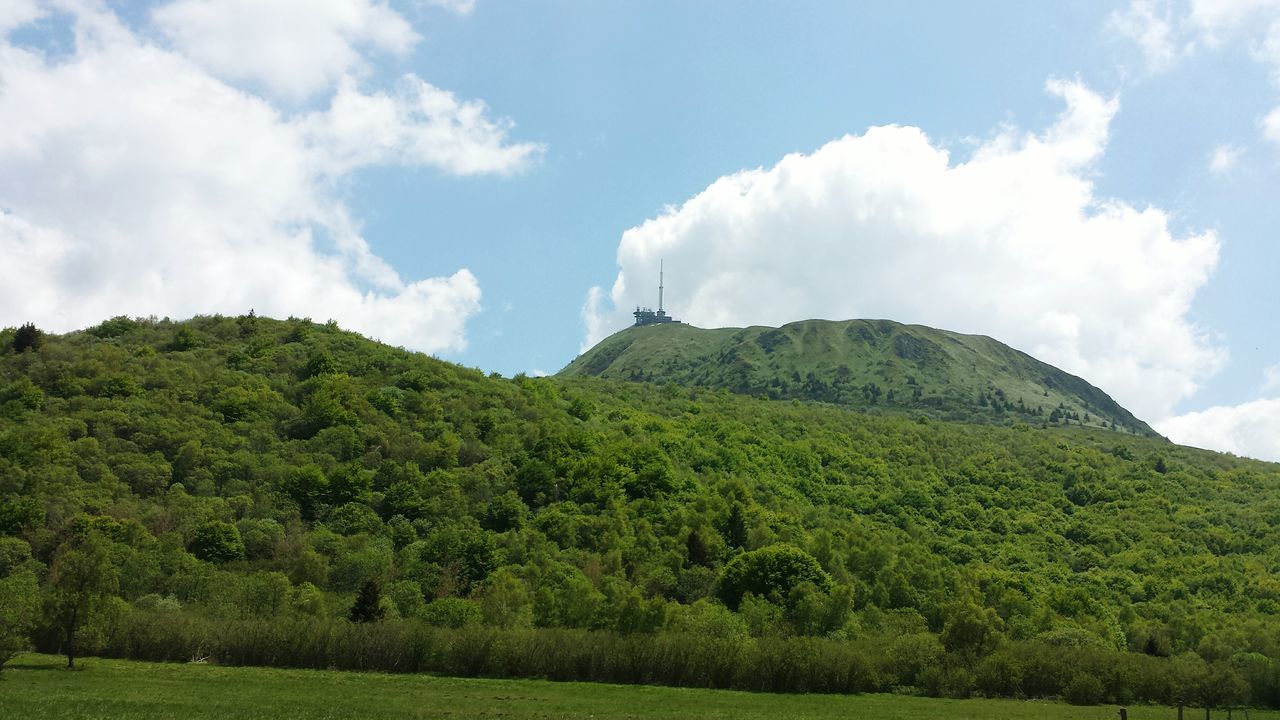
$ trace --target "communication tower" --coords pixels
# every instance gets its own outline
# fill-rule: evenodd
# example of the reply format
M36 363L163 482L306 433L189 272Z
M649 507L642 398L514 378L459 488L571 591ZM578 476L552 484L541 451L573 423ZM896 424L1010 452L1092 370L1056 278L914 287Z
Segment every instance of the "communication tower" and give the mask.
M666 323L678 323L681 322L667 315L663 307L664 297L664 261L660 259L659 299L657 311L638 306L633 314L636 319L634 326L641 326Z

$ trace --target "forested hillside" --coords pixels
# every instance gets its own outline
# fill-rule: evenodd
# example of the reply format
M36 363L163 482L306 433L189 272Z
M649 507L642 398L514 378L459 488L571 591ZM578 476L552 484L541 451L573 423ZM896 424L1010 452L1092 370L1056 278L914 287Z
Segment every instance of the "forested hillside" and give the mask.
M1163 440L1095 428L973 425L655 384L580 378L500 378L382 345L329 325L242 316L198 318L184 323L119 318L65 337L10 330L0 333L0 582L8 648L30 638L49 652L67 648L69 627L83 651L158 658L409 669L780 689L891 690L936 694L1067 695L1085 701L1144 699L1280 704L1280 541L1280 466L1170 445ZM349 619L411 634L416 660L386 664L343 654L343 642L372 637ZM719 675L668 675L709 653L732 667ZM436 644L461 654L431 655Z
M1154 436L1153 430L1097 387L993 339L883 320L804 320L777 328L763 327L702 329L681 323L628 328L601 341L562 370L560 376L586 376L729 389L733 392L777 399L799 399L843 405L877 413L921 413L942 419L1006 425L1019 420L1036 426L1063 425L1091 426Z

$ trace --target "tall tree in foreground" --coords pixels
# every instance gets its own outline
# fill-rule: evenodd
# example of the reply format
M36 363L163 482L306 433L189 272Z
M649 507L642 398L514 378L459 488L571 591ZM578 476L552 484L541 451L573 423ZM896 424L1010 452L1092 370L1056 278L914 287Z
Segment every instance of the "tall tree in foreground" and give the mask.
M62 546L51 567L48 580L49 592L49 609L53 619L64 633L67 668L74 668L76 633L87 620L103 598L115 592L118 585L118 573L111 561L105 541L91 534L78 543L70 542Z

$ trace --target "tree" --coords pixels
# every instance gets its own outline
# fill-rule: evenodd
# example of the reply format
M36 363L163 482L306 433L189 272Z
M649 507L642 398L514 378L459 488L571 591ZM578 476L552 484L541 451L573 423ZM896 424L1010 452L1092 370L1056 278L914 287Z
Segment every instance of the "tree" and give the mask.
M320 504L328 497L329 482L319 467L311 465L294 468L283 480L280 488L284 494L293 499L297 504L303 519L309 520L314 518Z
M90 534L77 545L67 544L61 547L51 566L48 578L49 594L49 609L53 620L64 633L68 669L74 667L76 633L103 599L114 592L118 586L118 573L111 561L106 542L95 534Z
M730 548L744 548L747 542L747 527L741 503L734 502L725 524L725 539Z
M691 528L686 539L686 548L687 566L706 566L710 564L712 559L712 552L703 535L701 528Z
M37 350L42 343L43 339L43 333L32 323L26 323L18 328L13 337L12 346L15 352L21 353L29 349L33 350Z
M349 615L349 619L354 622L365 623L381 621L386 611L382 605L380 587L376 580L367 580L361 587Z
M969 602L959 604L952 608L944 625L940 638L947 649L953 652L970 652L980 655L990 652L998 641L999 629L1002 623L1000 618L991 608L981 607Z
M35 574L27 569L22 569L0 579L0 671L9 660L29 648L29 636L35 622L39 604L38 582Z
M186 351L195 348L198 344L198 340L195 334L190 327L184 325L177 330L170 345L170 349L176 351Z
M480 604L485 623L501 627L528 627L532 622L532 597L524 583L510 567L504 567L488 577L477 592L477 598Z
M795 587L805 582L812 583L817 590L825 592L831 588L831 580L816 559L801 549L790 545L780 544L745 553L736 557L725 566L718 585L717 594L728 607L736 610L746 593L751 593L781 605L789 604L791 592Z
M191 553L202 560L218 563L241 559L245 556L245 547L239 531L236 526L220 521L210 521L199 526L195 531L188 547Z

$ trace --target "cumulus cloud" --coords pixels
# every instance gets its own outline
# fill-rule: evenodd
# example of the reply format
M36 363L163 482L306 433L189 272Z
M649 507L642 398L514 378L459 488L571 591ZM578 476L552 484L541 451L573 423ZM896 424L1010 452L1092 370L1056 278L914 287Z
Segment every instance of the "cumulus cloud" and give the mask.
M1225 175L1236 167L1244 151L1240 148L1231 144L1223 144L1216 147L1210 154L1208 166L1212 174L1219 175Z
M1167 419L1154 425L1157 430L1177 443L1280 462L1280 399L1261 399L1234 406L1220 406Z
M386 341L429 352L464 347L466 321L480 309L480 285L467 269L425 280L406 280L374 253L340 199L341 181L355 166L391 162L433 166L450 173L507 173L524 166L538 147L507 141L509 123L487 119L482 104L459 101L410 75L396 94L362 93L354 80L343 80L327 109L292 115L272 101L210 75L203 63L146 41L113 14L92 3L66 3L76 37L74 53L47 55L0 41L0 195L0 325L33 320L48 330L67 331L116 315L239 313L254 307L259 313L330 318ZM374 128L383 133L373 151L354 152L354 132Z
M384 3L367 0L177 0L152 11L153 22L181 53L223 80L258 82L275 92L298 100L327 87L339 78L366 66L362 50L367 48L395 54L405 54L420 38L407 21Z
M1042 133L1023 133L1009 128L981 145L966 162L957 162L919 128L887 125L836 140L810 154L789 154L772 168L749 170L720 178L696 196L623 233L617 255L619 272L610 289L592 288L583 311L587 346L627 324L633 305L652 304L659 258L666 258L668 309L678 317L703 326L775 325L806 318L884 318L990 335L1096 383L1142 417L1161 418L1225 362L1225 351L1213 345L1186 317L1193 297L1216 266L1219 245L1212 231L1175 238L1164 211L1097 197L1090 179L1094 162L1105 151L1109 124L1119 105L1076 82L1049 82L1048 90L1064 99L1067 109Z

